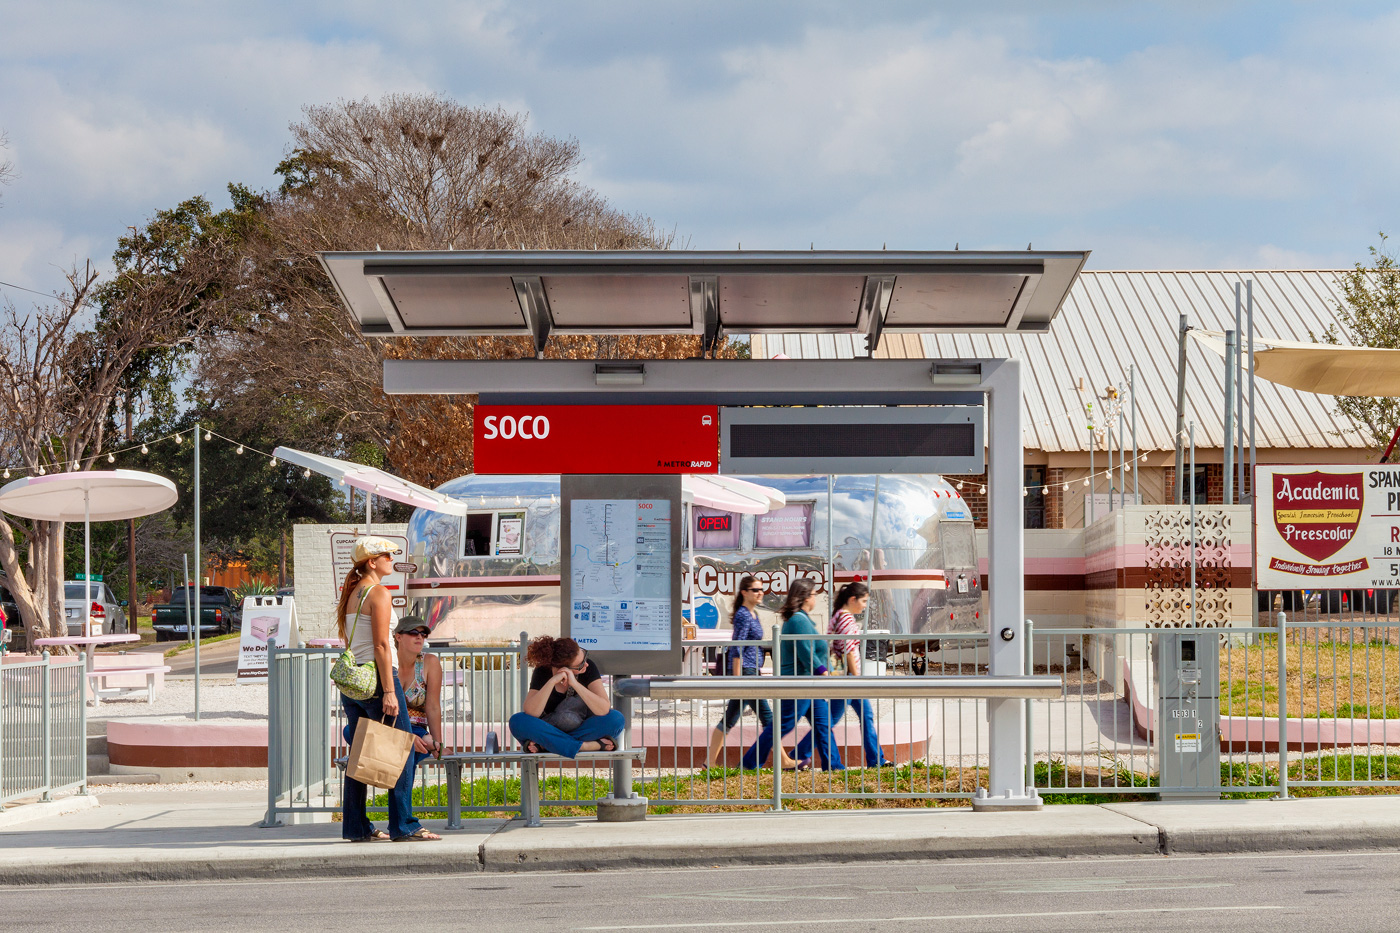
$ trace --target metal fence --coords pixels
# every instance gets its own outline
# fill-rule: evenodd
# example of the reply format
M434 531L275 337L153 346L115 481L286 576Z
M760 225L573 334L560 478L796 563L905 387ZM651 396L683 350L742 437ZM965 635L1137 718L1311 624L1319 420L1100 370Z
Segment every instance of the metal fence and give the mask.
M1289 794L1289 787L1400 787L1400 695L1400 619L1350 601L1342 612L1302 600L1294 612L1264 613L1267 625L1211 629L1219 637L1221 761L1218 785L1210 774L1191 787L1163 787L1156 744L1155 628L1026 628L1027 673L1061 675L1065 696L1052 700L1027 700L1026 782L1044 795L1148 795L1173 792ZM758 702L743 702L743 678L734 677L733 701L631 699L632 744L646 749L646 759L633 773L634 789L658 808L782 807L788 802L969 799L986 782L989 748L985 699L882 699L871 702L885 766L864 760L861 719L848 707L832 730L845 770L792 771L773 768L773 759L745 769L740 759L761 732ZM270 657L269 816L339 810L340 778L332 762L347 749L339 700L328 680L334 649L277 649ZM488 731L509 742L507 720L519 708L528 683L522 642L500 647L431 649L444 664L443 740L451 749L481 749ZM986 675L990 653L987 633L917 636L857 635L867 675ZM605 765L569 764L547 769L541 790L544 806L586 805L610 793L612 770ZM520 774L516 765L464 769L463 813L517 810ZM687 673L710 672L728 647L755 643L704 639L684 642ZM430 758L420 765L415 801L422 812L445 808L441 771ZM776 631L762 645L770 666L786 642L827 640L828 636L785 636ZM801 722L784 746L796 759L814 752L793 742L811 731ZM739 707L727 732L726 715L735 701Z
M74 789L86 794L86 723L85 668L82 658L53 658L47 652L39 659L0 665L0 807L17 799L36 796L48 801L54 793Z

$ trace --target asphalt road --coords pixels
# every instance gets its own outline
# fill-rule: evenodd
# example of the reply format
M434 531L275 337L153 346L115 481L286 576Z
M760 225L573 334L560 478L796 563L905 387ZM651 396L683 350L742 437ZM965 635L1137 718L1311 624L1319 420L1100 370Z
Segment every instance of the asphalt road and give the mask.
M1260 930L1315 933L1400 930L1400 852L1139 859L914 862L615 872L432 875L432 844L421 845L425 875L411 878L265 882L200 882L80 887L0 888L0 913L8 929L29 931L221 931L387 930L590 931L758 931L776 930L895 931L1049 931Z
M214 674L233 675L237 673L237 664L239 641L235 638L209 645L200 645L200 674ZM166 660L171 668L169 674L175 676L194 674L194 649L192 647ZM168 649L178 647L180 642L171 641L159 643L160 647Z

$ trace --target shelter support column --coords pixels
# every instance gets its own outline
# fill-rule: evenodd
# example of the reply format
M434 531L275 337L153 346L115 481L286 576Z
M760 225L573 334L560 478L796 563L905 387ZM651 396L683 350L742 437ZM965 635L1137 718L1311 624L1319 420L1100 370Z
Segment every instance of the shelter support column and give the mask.
M983 385L987 393L988 469L988 558L990 675L1013 676L1026 674L1023 527L1021 492L1024 464L1022 426L1020 361L1006 360L984 367ZM1043 803L1033 788L1026 785L1026 704L1017 698L987 699L989 730L989 788L973 797L974 810L1019 810L1040 809Z

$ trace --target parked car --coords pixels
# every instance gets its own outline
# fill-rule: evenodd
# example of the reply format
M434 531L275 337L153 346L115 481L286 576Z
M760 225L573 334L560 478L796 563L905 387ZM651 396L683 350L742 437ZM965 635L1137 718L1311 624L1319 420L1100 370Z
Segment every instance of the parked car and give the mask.
M232 632L241 629L241 605L231 588L220 586L202 586L189 589L190 610L199 614L199 631L201 637ZM153 607L152 622L158 640L187 637L186 604L186 588L178 587L171 591L170 602Z
M288 584L287 586L279 587L275 590L273 595L279 597L294 596L294 586Z
M64 609L68 635L73 636L88 634L87 623L100 624L100 634L124 634L128 632L128 622L125 610L126 601L118 601L104 582L64 581Z

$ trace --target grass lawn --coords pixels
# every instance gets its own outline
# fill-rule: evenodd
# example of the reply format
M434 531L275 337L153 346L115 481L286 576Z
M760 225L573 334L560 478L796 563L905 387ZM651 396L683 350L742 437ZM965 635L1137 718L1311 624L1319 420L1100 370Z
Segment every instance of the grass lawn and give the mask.
M239 631L226 634L207 637L200 640L201 647L241 637ZM193 648L193 642L182 642L164 651L164 657L171 657Z
M784 793L855 793L860 791L894 793L959 793L956 797L890 799L783 798L784 809L811 810L965 807L975 788L986 785L986 768L943 769L936 766L903 766L895 768L857 769L834 773L814 772L783 774ZM688 775L635 783L636 792L650 799L649 813L739 812L768 809L773 789L772 770L756 772L717 768ZM1047 804L1093 804L1154 800L1157 779L1110 765L1099 769L1082 769L1054 761L1036 764L1036 783ZM1400 755L1380 756L1317 755L1289 763L1289 780L1400 780ZM480 778L462 785L462 806L515 806L520 800L520 779ZM542 779L542 799L592 799L609 794L611 782L601 778L554 775ZM1228 787L1273 786L1277 779L1276 767L1221 763L1221 781ZM446 818L446 785L432 784L414 787L413 800L420 818ZM1391 794L1400 792L1396 787L1289 787L1290 797L1310 797ZM542 806L542 816L592 816L593 807ZM766 801L759 804L670 804L668 800L684 799L746 799ZM1224 792L1226 799L1269 798L1273 791ZM464 819L499 816L499 812L463 812ZM386 793L370 799L370 806L387 806ZM1103 788L1125 788L1105 793Z
M1336 718L1400 718L1400 705L1395 701L1400 689L1400 646L1383 642L1363 642L1357 629L1337 629L1330 640L1315 640L1311 632L1303 642L1290 639L1285 657L1289 716ZM1227 644L1222 646L1220 710L1222 716L1278 716L1277 665L1278 661L1277 638L1263 635L1254 645Z

